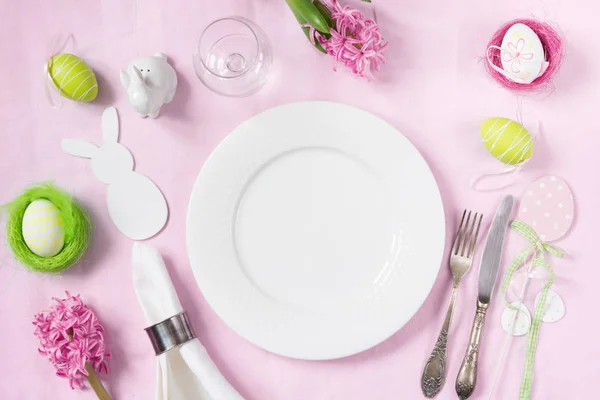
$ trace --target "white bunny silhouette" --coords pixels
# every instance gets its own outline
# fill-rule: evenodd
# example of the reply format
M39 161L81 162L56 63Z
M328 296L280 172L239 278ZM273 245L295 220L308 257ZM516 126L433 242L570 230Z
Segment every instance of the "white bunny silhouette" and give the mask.
M133 156L126 147L118 143L119 125L117 111L114 107L109 107L103 112L102 119L103 146L99 147L80 139L63 139L61 145L66 152L75 156L91 159L91 168L97 179L108 185L107 198L107 203L109 214L117 228L126 236L134 240L143 240L151 237L160 231L165 224L168 216L168 210L166 201L160 190L149 178L134 171L134 163Z

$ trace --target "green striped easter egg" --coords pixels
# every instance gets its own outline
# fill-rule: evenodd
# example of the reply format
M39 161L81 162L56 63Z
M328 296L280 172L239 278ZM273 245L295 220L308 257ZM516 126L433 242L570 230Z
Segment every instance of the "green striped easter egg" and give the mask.
M77 56L67 53L63 53L53 56L48 62L48 72L55 86L61 95L72 100L80 102L89 102L95 99L98 93L98 86L96 78L91 68L82 60Z
M529 132L520 124L512 120L505 118L496 117L487 119L482 123L480 131L483 142L485 146L492 156L505 163L511 165L518 165L528 160L532 154L534 145L533 140Z

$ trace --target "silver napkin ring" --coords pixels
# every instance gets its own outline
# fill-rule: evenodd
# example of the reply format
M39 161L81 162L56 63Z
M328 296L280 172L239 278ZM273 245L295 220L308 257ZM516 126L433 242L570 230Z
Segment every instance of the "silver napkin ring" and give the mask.
M145 329L157 356L168 351L180 346L196 337L192 330L185 312L182 312Z

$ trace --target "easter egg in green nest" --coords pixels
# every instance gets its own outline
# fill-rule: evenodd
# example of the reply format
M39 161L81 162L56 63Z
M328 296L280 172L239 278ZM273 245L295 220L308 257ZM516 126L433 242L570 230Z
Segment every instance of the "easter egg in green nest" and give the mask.
M50 182L42 182L28 188L11 202L1 207L7 214L6 228L8 243L18 261L31 270L41 272L56 273L67 269L75 264L84 255L90 244L92 228L88 214L82 206L70 195Z
M31 202L24 211L22 222L22 233L23 239L28 248L35 254L42 257L51 257L59 253L62 249L64 245L64 219L58 207L46 199L36 199Z

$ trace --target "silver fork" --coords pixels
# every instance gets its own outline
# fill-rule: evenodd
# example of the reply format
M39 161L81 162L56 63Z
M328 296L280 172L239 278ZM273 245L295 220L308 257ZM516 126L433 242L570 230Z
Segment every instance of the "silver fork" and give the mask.
M450 267L453 277L453 285L451 297L444 322L436 342L424 368L421 380L421 386L424 396L428 398L433 398L439 393L445 381L446 369L447 341L459 286L462 278L471 267L476 244L482 219L482 215L475 214L471 221L472 212L465 210L462 216L461 222L454 243L450 257Z

